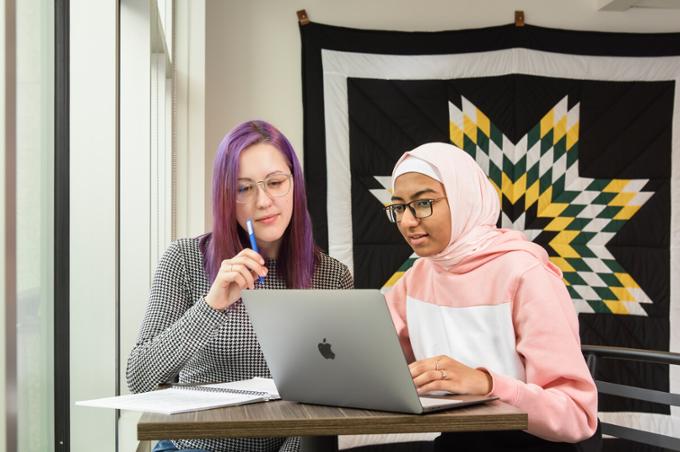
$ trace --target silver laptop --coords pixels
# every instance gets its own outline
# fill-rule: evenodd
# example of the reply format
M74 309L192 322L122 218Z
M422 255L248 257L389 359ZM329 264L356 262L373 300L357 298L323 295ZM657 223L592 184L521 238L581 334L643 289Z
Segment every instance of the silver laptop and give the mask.
M277 388L283 399L306 403L359 408L417 414L487 402L496 398L479 396L419 397L412 379L383 295L377 290L247 290L242 292L242 297Z

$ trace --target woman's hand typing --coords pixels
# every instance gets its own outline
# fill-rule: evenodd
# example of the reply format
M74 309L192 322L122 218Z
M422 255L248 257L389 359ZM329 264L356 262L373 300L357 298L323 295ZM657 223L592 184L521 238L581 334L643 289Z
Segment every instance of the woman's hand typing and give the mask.
M482 370L469 367L444 354L410 363L409 368L418 392L421 395L437 391L446 391L457 394L488 394L492 388L492 379L489 373Z

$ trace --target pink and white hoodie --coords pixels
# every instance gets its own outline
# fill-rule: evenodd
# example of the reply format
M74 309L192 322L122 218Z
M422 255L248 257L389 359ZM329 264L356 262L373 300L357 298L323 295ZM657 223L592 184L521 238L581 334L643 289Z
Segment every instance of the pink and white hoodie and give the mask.
M448 144L430 143L405 154L395 168L406 158L420 158L433 166L445 187L452 214L452 236L450 245L438 255L419 258L385 296L405 354L410 362L442 354L457 360L470 367L483 368L491 374L493 384L490 394L528 413L529 433L550 441L577 442L592 436L597 426L597 391L581 352L577 316L559 269L550 262L544 249L528 240L519 232L495 228L500 208L495 190L474 160L463 151Z

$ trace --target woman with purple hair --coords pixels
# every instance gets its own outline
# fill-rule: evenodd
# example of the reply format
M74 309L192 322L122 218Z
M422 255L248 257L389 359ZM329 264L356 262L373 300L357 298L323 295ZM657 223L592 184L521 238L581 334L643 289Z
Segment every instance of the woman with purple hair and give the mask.
M177 240L170 245L158 264L146 311L137 342L128 359L127 380L131 392L149 391L161 383L177 380L182 383L224 382L271 376L241 298L242 289L263 289L309 288L324 289L353 288L352 276L346 266L321 252L313 241L311 221L307 208L302 170L292 147L284 135L272 125L263 121L248 121L232 129L220 144L214 162L212 197L213 222L212 231L200 237ZM153 452L180 451L298 451L298 438L226 438L215 440L188 440L159 441ZM252 221L258 252L251 249L247 232L247 221Z

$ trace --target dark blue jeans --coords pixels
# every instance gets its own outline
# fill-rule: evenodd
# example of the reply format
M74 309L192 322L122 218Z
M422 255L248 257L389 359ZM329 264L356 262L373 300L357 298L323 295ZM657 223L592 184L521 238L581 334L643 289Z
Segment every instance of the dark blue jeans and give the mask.
M210 452L203 449L177 449L174 445L170 440L160 440L153 449L152 452Z

